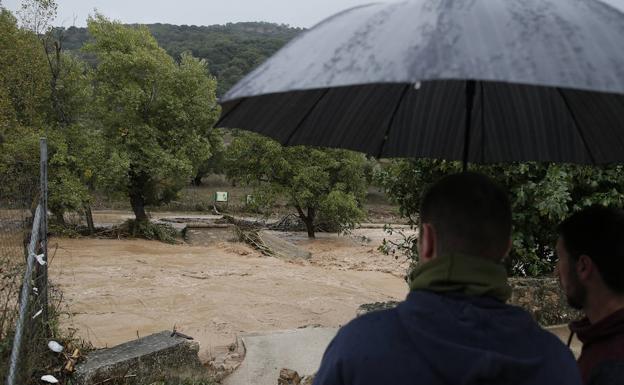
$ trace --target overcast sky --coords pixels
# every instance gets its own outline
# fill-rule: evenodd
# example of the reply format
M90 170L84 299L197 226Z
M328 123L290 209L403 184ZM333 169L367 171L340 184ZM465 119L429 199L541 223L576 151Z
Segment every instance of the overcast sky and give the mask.
M325 18L339 11L358 5L376 2L388 2L392 0L228 0L70 0L56 0L59 6L56 24L67 27L72 25L85 26L87 16L96 9L108 17L127 23L159 23L198 25L224 24L228 22L251 21L264 21L287 24L298 27L310 27ZM0 0L5 7L13 11L17 10L21 4L21 0Z
M389 2L393 0L166 0L56 0L59 5L58 16L55 24L67 27L72 25L85 26L87 16L96 9L108 17L127 23L160 23L196 25L224 24L228 22L249 21L266 21L287 24L298 27L309 27L338 11L358 5L376 2ZM5 7L13 11L19 8L21 0L0 0ZM624 10L624 0L603 0L606 2Z

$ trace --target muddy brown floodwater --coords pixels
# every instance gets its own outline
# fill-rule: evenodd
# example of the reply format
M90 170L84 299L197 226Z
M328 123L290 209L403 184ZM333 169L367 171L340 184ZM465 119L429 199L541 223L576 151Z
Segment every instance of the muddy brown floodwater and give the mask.
M370 237L372 230L361 229L370 241L358 241L354 238L323 235L312 242L295 233L279 234L313 252L311 261L290 262L262 255L243 244L223 242L212 246L170 245L152 241L136 240L76 239L55 238L50 241L50 253L55 255L50 267L51 280L63 293L65 307L70 316L62 318L62 327L76 329L78 335L99 347L110 346L176 326L179 331L192 336L201 343L200 358L206 360L223 346L231 344L239 333L299 328L312 325L339 326L352 319L358 306L364 303L402 299L408 291L402 276L406 262L397 261L376 251L379 241Z

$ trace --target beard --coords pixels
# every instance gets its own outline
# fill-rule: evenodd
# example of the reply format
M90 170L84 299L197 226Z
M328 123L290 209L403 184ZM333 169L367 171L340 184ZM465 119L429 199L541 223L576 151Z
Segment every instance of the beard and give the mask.
M575 271L572 271L568 276L568 284L566 290L566 296L568 304L573 308L577 310L582 310L586 302L587 295L587 291L586 287L582 285Z

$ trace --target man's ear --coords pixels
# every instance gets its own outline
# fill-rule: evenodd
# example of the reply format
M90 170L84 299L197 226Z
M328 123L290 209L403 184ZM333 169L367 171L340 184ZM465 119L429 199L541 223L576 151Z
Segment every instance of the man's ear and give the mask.
M435 230L431 224L427 223L423 223L421 226L421 233L419 234L420 240L420 260L426 262L430 260L436 256L436 248L437 250Z
M584 254L581 254L578 259L575 266L576 272L578 277L581 282L587 282L591 277L595 270L595 266L594 263L590 257Z

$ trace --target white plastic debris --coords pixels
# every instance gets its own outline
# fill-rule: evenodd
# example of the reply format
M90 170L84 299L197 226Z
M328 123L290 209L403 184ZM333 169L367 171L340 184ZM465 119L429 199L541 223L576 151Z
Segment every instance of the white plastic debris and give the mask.
M51 340L50 342L49 340L48 347L54 352L59 353L63 351L64 347L57 342L53 340Z
M38 294L39 291L37 287L33 287L32 289L35 294Z
M60 382L54 377L55 376L50 375L45 375L41 377L41 380L45 382L55 384Z
M43 310L39 310L38 312L33 315L32 319L34 319L40 315L41 315Z
M40 265L45 265L46 263L43 258L44 258L44 254L36 254L35 257L37 261Z

